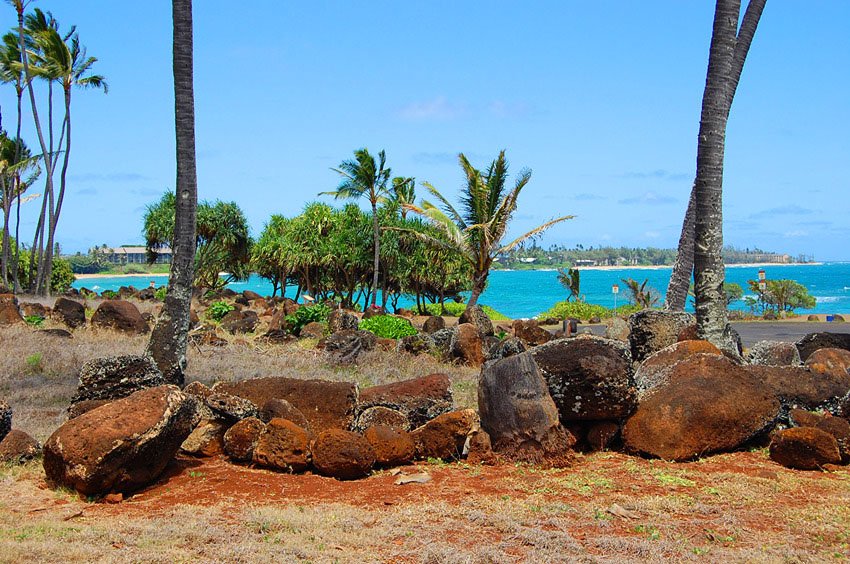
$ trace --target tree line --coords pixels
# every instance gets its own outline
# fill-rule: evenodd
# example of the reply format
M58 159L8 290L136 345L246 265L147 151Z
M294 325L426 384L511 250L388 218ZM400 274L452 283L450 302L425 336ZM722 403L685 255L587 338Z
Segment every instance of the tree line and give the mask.
M2 112L0 108L0 182L2 193L3 232L0 253L0 282L18 292L23 290L40 295L47 295L63 285L53 272L58 268L64 272L66 265L58 263L56 233L68 185L67 178L72 146L72 94L76 88L109 90L105 77L91 73L97 59L88 55L74 25L64 31L51 12L36 8L26 14L27 0L9 0L17 15L17 26L3 35L0 41L0 83L13 85L16 95L16 127L14 137L2 129ZM30 246L21 243L21 205L40 198L40 210ZM25 94L36 135L39 153L28 147L21 137ZM43 182L43 193L27 194L40 178ZM10 233L14 213L14 236ZM55 182L57 167L59 171L58 187Z

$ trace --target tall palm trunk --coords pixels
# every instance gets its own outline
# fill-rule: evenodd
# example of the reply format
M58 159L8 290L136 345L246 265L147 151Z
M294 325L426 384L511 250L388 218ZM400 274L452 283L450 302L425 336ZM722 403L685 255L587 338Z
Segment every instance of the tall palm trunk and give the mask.
M192 0L172 0L173 24L173 67L175 102L176 159L177 165L174 246L168 287L164 307L151 336L146 351L153 358L168 381L179 385L183 384L188 338L196 240L197 180L196 175L194 100L193 87L193 53Z
M470 298L467 303L467 308L471 307L477 304L479 297L483 292L485 288L488 275L488 271L486 271L480 275L475 277L473 281L473 286Z
M65 145L62 168L60 174L60 187L51 216L47 244L47 252L45 262L45 278L46 282L45 295L50 295L50 283L52 272L52 264L54 249L55 235L66 189L66 178L69 161L71 146L71 92L70 87L65 87L64 92L65 114L63 125Z
M727 93L726 86L730 81L740 5L740 0L717 0L710 50L706 84L703 99L698 140L695 206L695 245L694 262L697 326L698 336L724 349L733 349L728 326L726 303L723 288L725 273L721 254L723 241L722 224L722 192L723 170L727 116L726 107Z
M377 202L373 200L371 203L372 207L373 227L374 248L373 269L373 275L371 295L371 304L373 307L376 305L378 289L379 266L380 252L380 234L379 221L377 213Z
M680 237L677 255L666 297L666 309L673 311L680 311L684 310L689 285L694 264L695 215L695 184L692 189ZM737 35L732 62L732 68L727 87L727 97L725 110L727 120L736 93L745 61L767 0L750 0Z
M15 234L15 255L13 263L13 271L14 293L20 293L19 267L20 257L20 214L22 194L20 192L21 188L20 171L16 171L15 175L17 187ZM21 144L22 108L23 88L19 74L16 83L16 94L17 98L16 103L17 112L16 135L16 143L15 160L19 163L21 156Z

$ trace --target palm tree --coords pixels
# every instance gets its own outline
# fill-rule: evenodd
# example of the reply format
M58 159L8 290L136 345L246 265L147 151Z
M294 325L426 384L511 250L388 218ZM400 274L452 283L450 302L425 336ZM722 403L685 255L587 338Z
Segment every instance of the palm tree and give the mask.
M399 206L402 220L406 219L408 208L404 207L407 204L415 204L415 178L411 177L394 177L392 180L392 190L394 202Z
M108 93L108 86L103 76L90 74L93 65L97 62L97 58L87 56L86 49L80 45L79 36L74 32L64 38L53 27L49 26L35 33L35 41L41 53L41 71L49 77L55 77L63 89L64 101L64 118L61 129L64 134L64 151L62 168L60 174L60 186L58 194L49 211L49 222L45 263L45 279L49 281L52 262L55 235L66 189L66 178L71 149L71 101L73 87L103 89L104 93Z
M196 173L194 100L193 87L193 53L192 0L172 0L173 28L173 67L175 102L175 121L177 165L174 242L170 276L163 310L153 330L145 352L153 358L168 381L177 384L183 384L187 349L196 237L197 180Z
M459 251L472 268L472 291L467 307L476 305L479 295L484 291L491 266L496 257L518 246L524 241L573 216L563 216L545 223L504 245L501 242L506 233L511 217L517 206L517 200L522 190L530 180L531 170L525 169L521 170L513 188L508 190L505 185L507 179L508 167L504 149L484 173L475 169L463 154L459 154L459 161L466 177L466 183L461 196L463 214L459 213L438 190L428 183L424 183L425 188L442 204L442 210L428 201L422 201L421 207L408 204L407 208L430 219L432 223L442 229L448 238L445 242L421 233L416 235L438 246L449 246Z
M331 195L338 199L356 199L366 196L371 206L373 225L373 277L370 291L371 297L371 305L375 307L377 299L380 253L380 228L378 219L377 208L378 203L384 200L390 195L387 189L387 185L391 174L391 169L385 168L386 160L385 150L379 151L377 162L365 147L354 151L355 159L343 161L337 169L332 169L343 178L336 191L320 193Z
M665 307L671 311L682 311L685 305L694 264L696 187L694 183L684 219L676 258L667 291ZM727 119L736 93L745 61L767 0L750 0L736 38L732 60L732 68L727 80L725 113Z
M20 221L19 216L20 205L24 199L23 195L26 191L36 180L42 171L38 166L39 156L32 157L28 148L24 142L16 138L11 140L4 131L0 131L0 185L2 189L0 196L0 207L3 213L2 253L0 257L2 264L2 282L8 285L10 272L17 291L18 286L18 260L19 247L17 240ZM11 235L9 227L13 202L17 202L18 212L18 219L16 223L15 244L16 252L13 259L11 251Z

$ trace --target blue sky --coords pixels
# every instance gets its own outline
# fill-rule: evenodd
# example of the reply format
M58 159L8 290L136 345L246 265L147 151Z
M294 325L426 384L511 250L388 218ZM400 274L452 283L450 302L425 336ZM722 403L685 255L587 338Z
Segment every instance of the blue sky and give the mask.
M504 147L514 172L528 166L534 173L520 200L511 231L517 235L556 215L575 214L577 218L551 229L540 243L675 247L695 170L696 141L714 5L711 1L593 2L304 2L195 0L195 79L199 197L237 201L257 236L272 213L295 215L321 191L334 189L339 179L331 170L360 146L386 151L393 173L429 181L452 198L463 182L456 156L461 151L482 168ZM738 246L812 255L818 260L850 260L850 134L850 1L769 0L745 68L728 126L724 189L725 241ZM65 251L85 251L90 245L140 242L143 208L175 185L170 1L40 0L33 5L52 11L64 28L73 23L111 86L108 96L96 91L75 91L72 108L74 132L68 193L57 236ZM14 129L14 93L11 85L0 88L4 128ZM28 203L22 233L32 234L37 203ZM37 146L26 104L24 139ZM2 6L4 26L16 23L11 7Z

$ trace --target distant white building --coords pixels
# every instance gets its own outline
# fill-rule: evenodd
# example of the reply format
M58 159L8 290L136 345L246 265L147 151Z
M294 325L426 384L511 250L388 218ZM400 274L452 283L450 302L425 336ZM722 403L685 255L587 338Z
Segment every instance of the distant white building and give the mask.
M526 257L524 258L519 258L519 261L526 264L535 262L536 258L534 257Z
M143 264L147 263L147 251L145 246L123 245L119 247L113 248L100 249L100 252L104 254L109 262L115 264ZM153 264L170 264L172 257L172 251L169 247L165 247L157 251L157 257Z

